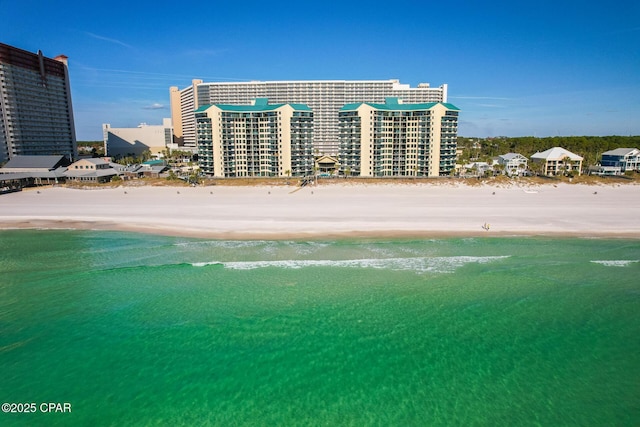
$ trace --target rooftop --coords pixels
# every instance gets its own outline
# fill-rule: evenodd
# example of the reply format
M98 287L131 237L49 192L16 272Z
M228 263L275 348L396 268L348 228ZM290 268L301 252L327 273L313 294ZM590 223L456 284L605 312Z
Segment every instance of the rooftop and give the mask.
M640 150L636 148L619 148L612 150L601 153L604 155L623 156L625 156L631 154L635 152L639 152Z
M6 172L10 169L43 169L52 170L60 166L64 166L68 165L68 161L66 161L66 157L62 155L16 155L9 160L2 169Z
M397 111L405 111L428 110L437 105L443 105L447 110L461 111L457 107L450 103L434 102L427 103L407 104L402 103L398 98L387 97L384 104L376 103L350 103L343 106L339 111L350 111L355 110L362 105L368 105L378 110Z
M568 157L572 160L583 160L582 157L567 150L561 147L554 147L549 149L542 152L537 152L531 156L532 159L537 158L537 159L554 160L561 160L566 157Z
M214 104L205 105L194 111L197 113L206 111L213 106L218 108L223 111L242 112L252 112L273 111L286 105L290 106L297 111L312 111L310 107L305 104L298 104L294 103L286 104L268 104L268 98L256 98L253 104L247 105Z
M524 156L518 153L506 153L508 154L500 155L499 157L505 160L509 160L516 159L524 158L527 159Z
M95 165L101 165L108 164L110 163L101 158L81 158L83 159L79 159L78 162L82 161L83 162L87 162L91 163Z

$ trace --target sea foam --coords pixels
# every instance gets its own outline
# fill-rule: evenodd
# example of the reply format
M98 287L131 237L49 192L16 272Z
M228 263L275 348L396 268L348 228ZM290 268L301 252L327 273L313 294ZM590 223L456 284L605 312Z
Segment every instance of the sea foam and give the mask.
M297 269L309 267L329 267L386 269L400 271L432 272L443 273L452 273L458 268L471 263L483 264L493 262L509 256L487 256L483 257L471 256L456 256L452 257L426 257L404 258L362 259L338 260L274 260L230 262L222 262L218 261L193 263L193 267L202 267L212 265L221 265L228 269L245 270L273 267L287 269Z
M640 260L593 260L590 262L594 263L599 264L606 266L613 267L626 267L634 263L636 263L640 262Z

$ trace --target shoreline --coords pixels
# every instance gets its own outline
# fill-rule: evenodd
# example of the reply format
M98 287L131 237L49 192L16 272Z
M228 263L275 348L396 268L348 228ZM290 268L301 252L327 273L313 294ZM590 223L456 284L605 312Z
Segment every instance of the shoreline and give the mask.
M510 186L464 186L369 184L365 185L290 187L164 187L142 186L87 190L56 187L5 194L0 197L0 229L41 229L108 230L180 237L231 240L323 240L350 239L492 237L564 237L640 239L640 222L636 214L640 211L640 186L632 185L593 186L577 184ZM482 229L488 224L489 230Z
M310 241L362 239L366 240L391 239L407 240L415 239L484 238L548 238L555 239L572 238L626 240L640 240L640 232L623 232L619 233L609 232L554 232L520 231L516 232L504 231L417 231L395 230L361 231L348 231L337 233L303 232L293 233L231 232L214 232L203 230L174 229L169 227L153 227L138 225L126 225L115 223L97 221L59 220L33 220L31 221L6 221L0 222L0 231L26 230L57 231L109 231L171 237L179 237L201 239L247 241L259 240L280 241Z

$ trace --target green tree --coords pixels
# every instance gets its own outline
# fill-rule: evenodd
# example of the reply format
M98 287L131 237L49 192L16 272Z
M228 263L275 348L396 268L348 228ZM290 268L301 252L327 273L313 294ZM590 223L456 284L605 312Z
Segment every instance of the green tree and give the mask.
M540 176L544 174L544 166L545 162L543 161L532 161L530 162L529 163L529 168L536 176Z
M192 172L188 177L188 182L191 184L200 184L201 180L201 178L197 172Z
M567 176L568 176L571 174L572 170L572 161L570 157L571 156L566 155L568 156L563 157L562 161L563 163L563 167L565 171L564 175Z

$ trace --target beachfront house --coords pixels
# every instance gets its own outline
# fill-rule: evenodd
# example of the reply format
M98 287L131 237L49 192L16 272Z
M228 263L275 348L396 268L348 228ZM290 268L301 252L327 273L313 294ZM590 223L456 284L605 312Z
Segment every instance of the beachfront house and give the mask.
M159 178L161 174L167 170L168 168L164 160L150 160L139 164L125 165L127 166L112 163L111 166L122 175L125 179L140 178L142 177Z
M100 158L87 158L85 159L81 159L70 165L64 174L68 180L82 182L97 182L101 183L110 181L112 177L119 175L119 173L116 169L112 167L110 162Z
M503 155L498 156L497 160L498 164L502 165L504 169L504 173L510 176L518 176L524 174L527 169L528 159L524 156L520 154L516 153L508 153Z
M580 176L581 172L583 158L580 156L560 147L554 147L542 152L537 152L531 156L532 162L540 165L540 173L543 175L552 176L564 174L570 174L574 173Z
M336 157L326 155L316 156L315 162L315 166L316 172L318 176L325 177L334 176L338 169L340 165Z
M492 165L487 162L471 162L463 166L464 173L460 175L467 177L482 177L487 175L490 170L492 174L494 169Z
M602 153L601 163L601 167L606 174L620 174L629 171L633 171L640 172L640 150L636 148L619 148Z

